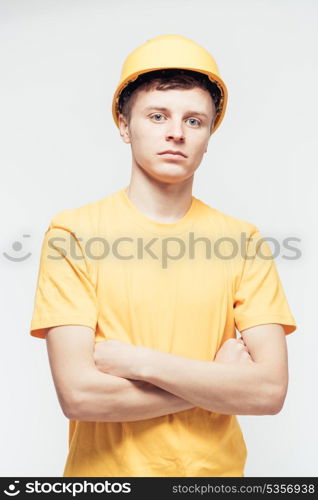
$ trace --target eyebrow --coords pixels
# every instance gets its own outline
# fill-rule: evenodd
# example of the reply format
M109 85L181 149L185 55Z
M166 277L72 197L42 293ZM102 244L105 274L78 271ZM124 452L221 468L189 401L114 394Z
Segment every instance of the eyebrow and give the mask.
M146 106L148 107L144 108L144 111L157 110L165 112L169 112L170 111L169 109L165 107L151 106ZM189 114L198 116L202 116L208 119L208 115L206 113L197 111L189 111L185 114Z

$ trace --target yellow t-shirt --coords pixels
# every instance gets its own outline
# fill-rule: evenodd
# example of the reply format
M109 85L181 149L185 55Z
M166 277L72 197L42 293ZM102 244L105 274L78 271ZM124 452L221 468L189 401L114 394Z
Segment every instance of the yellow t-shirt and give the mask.
M74 209L63 210L53 217L44 236L30 334L45 339L45 328L69 324L88 325L96 330L96 341L112 338L197 360L212 361L225 340L236 337L235 327L239 330L266 323L282 323L286 336L297 328L288 305L269 247L256 226L215 209L193 196L191 206L182 218L172 223L160 223L146 216L131 202L124 188L104 198ZM70 420L69 425L69 450L63 476L111 477L168 476L243 476L247 450L236 415L217 414L195 406L191 409L145 420L121 422L88 422Z

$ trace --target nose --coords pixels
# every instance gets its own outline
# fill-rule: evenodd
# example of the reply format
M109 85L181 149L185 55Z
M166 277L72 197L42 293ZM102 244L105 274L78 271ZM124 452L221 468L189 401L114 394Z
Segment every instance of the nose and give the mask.
M169 125L168 130L166 134L166 140L174 139L174 140L178 142L182 142L184 139L184 133L182 125L180 122L176 121L171 121Z

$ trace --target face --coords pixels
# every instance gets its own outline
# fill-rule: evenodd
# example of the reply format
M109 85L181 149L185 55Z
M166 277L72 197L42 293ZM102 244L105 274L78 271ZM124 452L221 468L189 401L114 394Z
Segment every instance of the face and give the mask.
M131 144L133 167L141 168L154 178L162 182L177 183L185 180L191 177L200 164L203 156L207 149L212 122L215 116L215 107L209 92L200 88L191 89L147 90L137 90L132 107L129 125L121 114L119 118L119 124L120 134L124 142ZM166 150L178 151L184 154L162 154Z

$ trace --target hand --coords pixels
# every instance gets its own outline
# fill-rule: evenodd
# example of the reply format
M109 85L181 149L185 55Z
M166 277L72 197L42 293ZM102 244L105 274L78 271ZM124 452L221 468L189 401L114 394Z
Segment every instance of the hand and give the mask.
M214 361L225 363L249 363L253 361L250 355L247 347L242 338L238 339L231 338L226 341L223 344L216 354Z
M95 343L94 353L93 355L96 366L99 370L112 375L138 380L138 373L140 368L145 361L149 349L145 347L133 345L126 342L125 342L112 339Z

